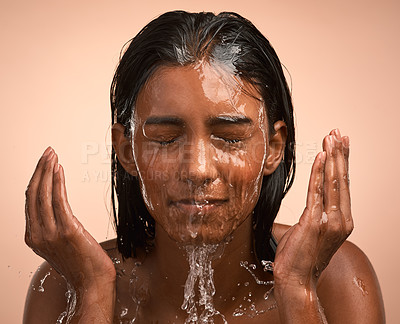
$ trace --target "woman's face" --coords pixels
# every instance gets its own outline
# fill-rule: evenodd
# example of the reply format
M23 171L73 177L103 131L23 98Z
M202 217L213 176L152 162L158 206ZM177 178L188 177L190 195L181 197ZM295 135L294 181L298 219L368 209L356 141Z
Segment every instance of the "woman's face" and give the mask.
M261 102L242 92L242 86L258 98L256 91L227 71L201 61L193 65L182 67L160 67L138 95L132 127L133 153L144 199L151 214L159 225L176 241L186 243L215 243L220 242L230 235L251 213L258 199L264 170L265 159L268 153L267 120L264 106Z

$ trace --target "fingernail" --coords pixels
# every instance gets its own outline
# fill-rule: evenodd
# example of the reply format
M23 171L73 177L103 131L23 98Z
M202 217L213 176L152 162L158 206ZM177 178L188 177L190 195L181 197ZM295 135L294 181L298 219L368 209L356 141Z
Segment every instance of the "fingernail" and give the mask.
M326 160L326 153L324 150L321 155L321 160L322 164L325 164Z
M51 149L49 153L47 155L47 160L49 161L53 158L54 154L54 150Z
M57 173L59 170L59 166L61 166L57 163L54 167L54 173Z
M347 136L346 135L343 139L343 144L345 148L349 148L349 137Z
M328 145L328 152L331 153L332 153L333 150L335 146L335 137L331 135L329 137L329 144L331 145Z
M334 133L336 137L340 142L341 140L341 134L338 128L334 130Z
M51 152L52 148L50 145L45 151L44 150L43 156L46 156Z

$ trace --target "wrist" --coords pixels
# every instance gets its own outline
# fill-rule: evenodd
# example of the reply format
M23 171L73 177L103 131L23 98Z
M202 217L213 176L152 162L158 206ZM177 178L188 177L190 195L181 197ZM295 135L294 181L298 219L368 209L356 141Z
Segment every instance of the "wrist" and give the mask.
M109 283L103 283L95 284L93 283L89 286L85 288L80 287L75 293L75 300L76 304L73 312L74 316L73 317L74 321L70 323L92 323L107 324L112 322L114 312L116 291L115 282L113 285L110 281Z
M274 284L274 295L277 301L281 301L285 307L289 307L293 309L293 307L298 308L302 308L305 304L309 304L314 302L317 298L317 294L315 289L309 286L305 285L297 285L299 286L291 285L280 285Z
M95 281L86 281L85 284L75 289L77 298L82 303L88 304L101 302L106 300L110 300L111 296L115 296L116 286L116 280L103 280L99 279Z
M70 276L64 278L77 292L94 291L100 288L110 288L115 286L116 280L116 272L114 267L112 270L107 272L101 273L91 274L89 275L83 272L75 273Z
M287 285L283 286L274 286L274 296L278 306L280 318L282 323L288 324L309 323L307 324L322 323L326 323L325 316L317 295L316 289L302 285L298 285L301 287L296 287L292 285Z
M291 296L294 298L298 298L302 299L305 296L316 295L316 290L317 282L308 278L292 278L288 277L284 278L280 278L274 275L274 288L275 292L283 296Z

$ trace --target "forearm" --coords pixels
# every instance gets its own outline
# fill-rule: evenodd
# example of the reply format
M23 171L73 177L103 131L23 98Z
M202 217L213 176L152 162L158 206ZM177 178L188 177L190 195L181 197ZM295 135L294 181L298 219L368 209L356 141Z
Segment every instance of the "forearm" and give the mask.
M310 324L328 324L323 309L320 304L316 293L314 289L308 289L303 286L301 288L291 289L285 289L278 287L274 287L274 295L278 306L281 323L288 324L301 324L305 323Z

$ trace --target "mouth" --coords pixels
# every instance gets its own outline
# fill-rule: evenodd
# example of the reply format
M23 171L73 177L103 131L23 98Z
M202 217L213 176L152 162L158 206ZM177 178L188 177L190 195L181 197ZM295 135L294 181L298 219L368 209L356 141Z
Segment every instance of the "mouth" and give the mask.
M190 198L171 201L170 205L174 206L188 215L193 214L205 214L224 205L229 199L218 199L210 197L211 198L201 198Z

